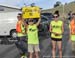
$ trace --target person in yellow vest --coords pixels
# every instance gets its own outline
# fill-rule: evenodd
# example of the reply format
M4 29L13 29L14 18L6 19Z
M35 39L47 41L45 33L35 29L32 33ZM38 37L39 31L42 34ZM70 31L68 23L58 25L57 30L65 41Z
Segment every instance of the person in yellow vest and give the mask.
M51 39L52 45L52 58L56 58L55 53L56 55L56 43L57 43L59 54L59 58L62 58L62 35L64 31L63 26L63 22L60 20L58 20L58 14L54 14L54 20L51 21L50 26Z
M26 39L25 26L22 19L22 14L19 13L17 17L18 21L16 25L17 38L18 42L15 43L17 47L20 52L21 56L21 58L22 58L27 56L25 55L27 52L27 47L26 49L27 46Z
M39 57L38 53L40 52L39 45L39 41L38 32L38 28L37 28L41 20L42 19L38 19L38 22L36 23L34 23L34 19L29 19L28 22L27 30L28 42L28 46L29 58L33 58L33 53L34 55L35 54L36 58L40 58ZM34 53L34 52L35 52L35 53Z
M70 41L72 44L72 51L75 55L75 13L73 13L72 16L73 16L70 22L70 26L69 24L70 30Z

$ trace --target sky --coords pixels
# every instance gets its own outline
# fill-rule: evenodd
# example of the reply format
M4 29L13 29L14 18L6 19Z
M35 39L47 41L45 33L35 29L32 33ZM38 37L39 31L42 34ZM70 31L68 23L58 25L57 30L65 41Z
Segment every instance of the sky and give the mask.
M32 3L33 3L37 4L35 5L38 6L44 9L49 9L53 7L53 5L57 2L55 1L59 1L63 3L64 5L64 3L68 3L74 1L75 1L75 0L0 0L0 4L9 5L11 5L15 6L20 7L24 6L24 4L28 5Z

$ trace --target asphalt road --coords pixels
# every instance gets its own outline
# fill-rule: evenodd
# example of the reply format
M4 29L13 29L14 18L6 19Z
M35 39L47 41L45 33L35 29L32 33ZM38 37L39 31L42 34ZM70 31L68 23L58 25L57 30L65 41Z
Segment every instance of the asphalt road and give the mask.
M1 45L0 43L0 58L20 58L19 52L15 45L13 41L10 41L10 42L6 40L5 39L3 43L1 43L1 42L0 40ZM69 32L68 28L68 24L64 24L65 29L64 27L64 29L65 31L63 35L63 43L62 47L63 51L63 58L75 58L73 53L71 51L71 44L72 43L68 42L69 35L68 32ZM40 58L51 58L51 38L50 40L49 36L45 36L47 37L43 36L41 37L40 38L40 50L41 48L40 56L41 54ZM57 58L58 58L58 47L56 52ZM5 38L0 38L0 39L4 39Z

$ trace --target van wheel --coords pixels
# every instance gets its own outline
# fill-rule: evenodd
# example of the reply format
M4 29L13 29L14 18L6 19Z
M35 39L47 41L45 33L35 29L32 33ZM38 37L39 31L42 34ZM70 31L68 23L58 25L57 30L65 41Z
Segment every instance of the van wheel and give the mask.
M16 30L12 30L10 33L11 38L14 39L18 36L17 35Z

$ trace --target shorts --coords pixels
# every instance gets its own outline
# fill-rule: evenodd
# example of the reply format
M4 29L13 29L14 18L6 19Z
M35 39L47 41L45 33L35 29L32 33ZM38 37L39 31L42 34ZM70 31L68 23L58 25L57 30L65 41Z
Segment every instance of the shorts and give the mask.
M28 52L32 53L35 52L40 52L39 45L40 44L28 44Z
M62 38L50 38L54 41L62 41Z

